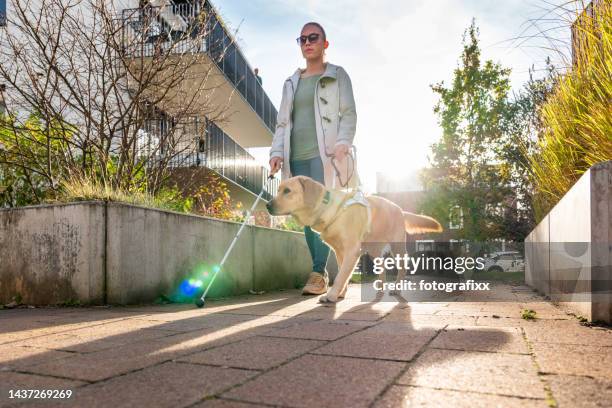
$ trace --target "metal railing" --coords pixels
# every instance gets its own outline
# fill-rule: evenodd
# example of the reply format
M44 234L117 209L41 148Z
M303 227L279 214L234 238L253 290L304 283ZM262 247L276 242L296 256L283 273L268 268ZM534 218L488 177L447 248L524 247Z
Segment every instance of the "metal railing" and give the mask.
M275 179L265 184L270 171L257 163L254 157L250 155L247 151L224 132L212 121L198 118L193 118L192 122L186 125L179 144L176 149L177 153L168 163L170 168L185 167L207 167L257 195L265 185L263 199L268 200L275 194L280 180Z
M234 39L227 31L210 2L194 0L191 4L170 4L163 6L149 6L122 10L122 37L123 49L128 57L151 57L161 50L178 54L193 52L207 53L229 81L239 92L272 133L274 133L276 126L277 111L264 90Z

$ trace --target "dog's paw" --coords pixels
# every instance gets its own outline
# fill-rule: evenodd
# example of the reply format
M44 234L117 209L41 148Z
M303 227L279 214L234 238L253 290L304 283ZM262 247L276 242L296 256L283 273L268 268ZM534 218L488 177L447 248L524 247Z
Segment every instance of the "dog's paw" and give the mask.
M332 304L337 302L338 301L338 297L336 296L334 296L328 293L329 294L324 295L319 298L319 303L328 304Z
M394 296L400 295L401 293L402 292L396 289L394 289L389 291L389 295Z

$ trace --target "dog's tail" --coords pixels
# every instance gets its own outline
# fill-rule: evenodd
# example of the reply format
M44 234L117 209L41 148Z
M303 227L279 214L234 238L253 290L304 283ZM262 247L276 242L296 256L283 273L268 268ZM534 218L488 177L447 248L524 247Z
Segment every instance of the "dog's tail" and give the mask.
M416 234L428 232L442 232L443 229L439 222L432 218L428 216L420 215L404 211L403 214L406 232L410 234Z

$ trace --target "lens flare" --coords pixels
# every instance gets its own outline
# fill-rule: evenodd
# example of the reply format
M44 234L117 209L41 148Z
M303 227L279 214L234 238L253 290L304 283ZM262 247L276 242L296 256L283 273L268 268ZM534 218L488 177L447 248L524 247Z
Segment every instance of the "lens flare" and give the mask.
M221 267L217 263L217 265L204 262L199 262L187 270L185 276L175 288L170 298L175 302L192 302L195 297L199 297L214 275L220 271Z
M194 295L196 290L197 289L195 285L191 284L192 279L188 279L190 280L183 280L179 286L179 290L182 295L190 297Z

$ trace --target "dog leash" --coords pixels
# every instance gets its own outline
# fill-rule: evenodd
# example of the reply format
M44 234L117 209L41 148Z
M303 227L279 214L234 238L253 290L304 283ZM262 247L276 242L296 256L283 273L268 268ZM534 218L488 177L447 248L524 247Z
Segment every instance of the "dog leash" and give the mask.
M358 183L351 196L341 202L340 208L338 213L331 221L324 231L334 222L339 215L347 206L347 205L356 204L364 205L367 210L367 220L368 225L365 234L369 234L371 227L371 208L365 197L362 188L362 183L360 179L358 179ZM335 158L332 154L331 157L331 162L336 174L332 181L332 190L335 189L336 177L337 177L342 187L344 187L347 194L349 190L348 184L354 175L356 156L356 148L353 144L351 147L352 152L347 155L347 179L345 183L342 182L339 170L334 162ZM353 163L353 167L351 172L349 174L349 158Z
M340 172L335 162L335 154L326 154L330 159L336 176L332 180L332 189L335 189L336 185L336 177L339 182L341 187L348 191L349 187L348 186L355 172L356 152L356 147L353 145L351 145L351 151L349 151L346 158L347 162L347 179L343 184ZM357 190L361 190L361 182L359 179L359 185L357 186ZM349 171L350 163L352 163L352 167L350 173Z

